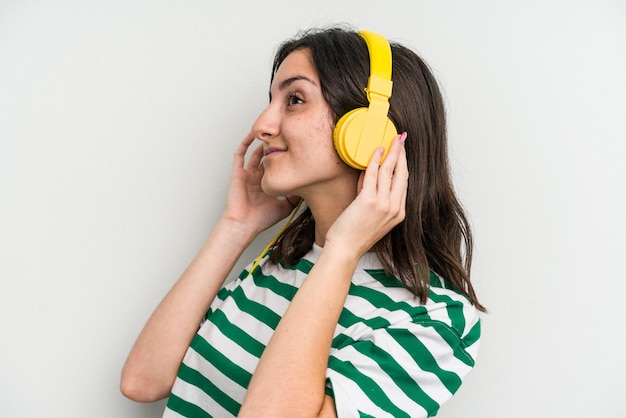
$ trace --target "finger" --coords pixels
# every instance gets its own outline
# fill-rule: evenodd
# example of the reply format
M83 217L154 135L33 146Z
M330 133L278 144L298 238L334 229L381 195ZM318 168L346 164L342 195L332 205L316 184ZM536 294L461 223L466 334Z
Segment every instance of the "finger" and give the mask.
M363 178L361 192L368 192L375 193L377 187L378 173L381 159L384 153L384 147L379 147L375 149L375 150L365 171L362 175Z
M404 138L400 138L397 144L397 151L398 153L395 164L393 168L393 177L391 187L391 192L396 198L402 195L402 192L407 188L408 180L408 166L406 154L406 150L404 146Z
M361 171L359 178L357 182L357 195L360 193L363 187L363 186L365 171Z
M262 170L262 163L261 163L263 155L263 145L261 144L254 149L247 164L247 168L249 169Z
M394 174L391 185L390 196L392 207L396 207L398 211L398 216L400 220L403 220L405 216L405 211L408 186L408 182L409 174L405 148L403 142L402 145L399 157L394 170Z
M391 143L391 146L388 155L382 163L380 167L387 171L391 171L392 175L396 164L404 147L404 143L406 136L406 131L401 134L397 135Z
M239 167L243 167L246 153L248 149L251 144L255 139L254 133L249 132L243 139L236 150L234 154L234 159L235 165Z
M377 190L380 192L388 192L391 190L392 180L393 180L397 162L399 161L400 155L403 148L403 142L406 135L407 134L403 133L394 138L391 145L391 149L382 164L378 172L378 186Z

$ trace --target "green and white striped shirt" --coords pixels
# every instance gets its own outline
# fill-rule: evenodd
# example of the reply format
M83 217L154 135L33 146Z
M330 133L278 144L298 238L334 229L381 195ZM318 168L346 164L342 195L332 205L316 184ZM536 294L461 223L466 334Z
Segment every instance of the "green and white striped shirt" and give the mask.
M334 397L338 417L421 417L434 416L442 404L458 390L464 378L474 365L479 345L480 323L478 312L464 296L455 291L439 276L431 273L431 289L427 303L423 305L394 278L385 274L376 255L369 252L360 260L334 334L327 369L327 393ZM273 332L293 297L322 251L321 247L315 247L294 266L273 266L265 261L250 276L245 270L238 279L226 284L218 294L184 358L163 417L227 417L236 416L260 357Z

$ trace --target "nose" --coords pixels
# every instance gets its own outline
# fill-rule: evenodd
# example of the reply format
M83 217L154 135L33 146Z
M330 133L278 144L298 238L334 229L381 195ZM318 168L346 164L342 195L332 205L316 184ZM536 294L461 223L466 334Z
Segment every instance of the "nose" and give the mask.
M266 141L275 137L279 134L280 127L279 115L277 109L270 103L260 114L252 126L252 131L257 139L264 141Z

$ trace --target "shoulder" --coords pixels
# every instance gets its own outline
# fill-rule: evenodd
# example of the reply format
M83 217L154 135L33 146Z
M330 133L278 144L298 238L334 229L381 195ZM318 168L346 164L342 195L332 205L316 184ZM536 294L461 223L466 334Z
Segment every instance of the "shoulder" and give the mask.
M453 349L458 350L458 355L464 358L467 363L473 366L477 353L481 330L479 312L464 295L454 289L441 277L432 272L428 300L423 304L394 277L386 274L382 268L376 268L376 264L369 262L357 270L346 303L342 319L347 327L360 323L367 326L361 328L366 334L380 330L397 333L401 330L417 337L433 332L437 333L437 338L431 338L431 342L437 342L430 348L446 350Z
M364 413L374 416L407 416L432 416L458 390L466 376L475 364L480 334L480 320L477 311L465 297L451 288L437 275L431 275L431 290L427 302L423 304L396 279L385 274L381 268L362 268L356 273L333 340L327 371L329 391L334 396L338 412L347 416Z

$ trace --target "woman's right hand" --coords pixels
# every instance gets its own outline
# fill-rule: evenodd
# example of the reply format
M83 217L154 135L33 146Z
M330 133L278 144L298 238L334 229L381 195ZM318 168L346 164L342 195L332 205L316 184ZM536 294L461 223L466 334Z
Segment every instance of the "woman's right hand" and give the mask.
M282 199L267 194L262 190L261 183L264 172L262 164L263 150L262 144L254 149L247 163L245 161L246 152L255 139L254 133L250 132L242 141L234 154L234 159L231 180L224 213L221 220L237 223L254 236L273 225L290 214L299 198L292 196Z
M249 161L245 164L245 154L255 138L249 133L242 141L234 155L234 166L225 210L221 220L215 226L203 247L151 316L130 352L122 373L121 386L122 393L131 399L142 402L153 401L168 396L185 353L198 328L199 324L226 278L246 247L257 234L289 214L293 207L289 202L265 194L261 188L263 169L259 166L263 153L262 146L254 150Z

